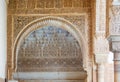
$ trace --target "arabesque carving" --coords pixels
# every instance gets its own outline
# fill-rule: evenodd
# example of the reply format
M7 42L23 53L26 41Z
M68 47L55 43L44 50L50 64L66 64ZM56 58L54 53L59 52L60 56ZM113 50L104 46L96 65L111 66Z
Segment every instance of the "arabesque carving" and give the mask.
M34 71L79 71L83 70L83 66L82 55L79 43L78 42L69 32L57 27L49 26L48 27L44 27L34 31L27 36L23 41L21 44L21 47L19 48L18 55L18 64L17 62L18 67L17 71L21 72ZM69 70L68 68L69 66Z
M111 12L110 25L110 34L113 35L119 35L120 33L120 6L112 6L111 8Z
M32 21L42 17L45 17L43 16L14 16L14 35L13 35L15 40L15 38L16 38L18 34L26 25ZM83 34L84 35L86 36L87 34L86 33L86 29L88 29L88 26L87 28L85 21L86 23L85 19L86 21L86 15L79 15L73 16L75 15L72 16L68 15L70 16L64 15L60 15L59 17L63 18L70 21L72 23L77 27L75 28L78 28Z

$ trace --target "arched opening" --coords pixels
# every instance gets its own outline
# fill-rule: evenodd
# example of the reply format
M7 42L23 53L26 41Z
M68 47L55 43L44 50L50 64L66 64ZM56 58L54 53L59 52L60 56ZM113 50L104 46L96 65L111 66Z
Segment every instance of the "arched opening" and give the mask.
M79 80L79 82L84 82L86 79L87 74L85 71L86 63L87 57L86 59L87 48L85 49L85 42L82 36L80 31L76 29L74 25L73 25L69 22L61 18L57 17L46 17L34 21L26 26L21 32L17 38L17 39L14 46L15 46L14 51L13 51L15 55L14 61L15 63L13 67L15 68L15 71L13 76L15 80L16 79L23 80L23 79L30 82L30 80L38 80L41 82L40 80L66 80L70 82L73 80ZM82 51L85 50L86 50L86 51ZM24 78L23 76L24 74Z

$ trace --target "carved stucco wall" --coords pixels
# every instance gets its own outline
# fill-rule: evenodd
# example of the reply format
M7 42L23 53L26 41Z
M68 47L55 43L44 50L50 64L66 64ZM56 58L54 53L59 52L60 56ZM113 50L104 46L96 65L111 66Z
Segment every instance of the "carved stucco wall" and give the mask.
M79 43L74 37L71 33L63 29L63 27L56 27L53 25L50 26L39 28L31 33L27 35L28 36L24 38L20 44L19 51L18 49L18 54L14 53L17 55L17 59L16 64L17 62L17 72L24 72L39 71L37 72L44 71L78 71L82 71L83 69L83 60L81 51Z
M19 59L17 57L19 56L18 53L19 48L21 43L21 40L22 42L24 38L30 33L32 32L30 31L33 31L38 28L42 28L48 26L53 26L65 29L71 33L73 34L73 35L76 39L80 45L82 54L83 56L84 61L82 62L84 63L83 66L86 67L87 57L87 48L85 44L86 44L85 41L85 40L82 35L79 29L78 29L71 23L67 21L62 18L58 17L48 16L49 17L44 17L36 20L29 24L23 29L22 30L19 34L16 40L15 39L14 48L14 52L13 50L14 54L14 60L17 64L17 60L15 59ZM66 46L66 43L64 42L62 42L59 44L63 44L65 43ZM62 37L67 39L67 37L63 36ZM14 63L15 67L16 69L16 66ZM63 39L62 41L64 41ZM69 43L68 41L67 43ZM72 43L74 43L73 41Z
M29 23L33 21L38 19L39 18L47 16L52 16L64 18L64 19L69 21L73 24L74 24L76 28L78 28L81 32L87 43L86 45L87 45L89 53L88 54L89 58L91 58L92 50L92 25L91 20L92 16L91 9L91 1L89 0L71 0L73 1L65 0L44 0L46 1L40 0L35 0L37 1L31 0L10 0L8 6L8 40L8 76L13 76L11 75L14 67L15 62L14 59L13 49L16 38L22 29ZM80 14L83 13L85 14Z
M120 19L120 13L119 9L120 11L120 6L111 6L110 13L110 18L109 27L110 25L109 29L110 27L109 31L109 35L119 35L120 33L120 21L119 23Z

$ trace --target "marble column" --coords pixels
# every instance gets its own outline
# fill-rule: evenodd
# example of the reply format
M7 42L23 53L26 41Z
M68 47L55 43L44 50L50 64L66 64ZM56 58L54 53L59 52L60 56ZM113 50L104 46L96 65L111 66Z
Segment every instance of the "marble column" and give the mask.
M111 3L110 8L109 17L110 15L109 19L110 17L109 24L109 34L108 38L110 47L110 49L114 54L114 82L120 82L120 0L113 0L112 5Z
M0 82L4 82L4 81L6 77L6 53L7 53L6 49L7 51L6 47L6 43L7 41L6 37L7 29L6 31L7 27L7 12L6 14L7 10L7 7L6 0L0 0Z
M104 82L104 64L100 63L102 64L98 64L98 82Z
M97 72L98 76L97 74L98 78L97 76L98 81L96 82L104 82L105 80L104 75L105 71L104 70L104 64L108 62L107 61L108 55L106 54L97 54L96 53L95 58L97 65Z
M120 52L114 52L114 82L120 82Z
M104 78L105 80L104 75L104 63L108 62L107 61L107 56L109 52L109 45L107 40L105 36L106 34L105 35L106 27L106 1L108 0L96 0L96 18L95 16L96 21L95 26L96 26L95 31L94 44L94 48L95 58L97 65L98 69L97 67L98 71L97 72L98 76L97 74L98 78L97 79L98 81L96 82L104 82Z
M114 82L120 82L120 35L116 35L109 37L109 39L111 50L114 54Z

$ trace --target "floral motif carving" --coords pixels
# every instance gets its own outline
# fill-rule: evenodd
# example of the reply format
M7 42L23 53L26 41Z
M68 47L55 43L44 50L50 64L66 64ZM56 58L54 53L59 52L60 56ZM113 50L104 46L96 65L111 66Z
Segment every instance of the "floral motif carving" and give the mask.
M14 16L14 40L16 38L18 34L27 24L36 19L43 17L44 16ZM63 15L58 16L68 20L75 25L76 25L76 27L84 34L82 35L86 35L86 33L85 29L87 29L85 26L85 19L86 19L85 15L71 16Z

